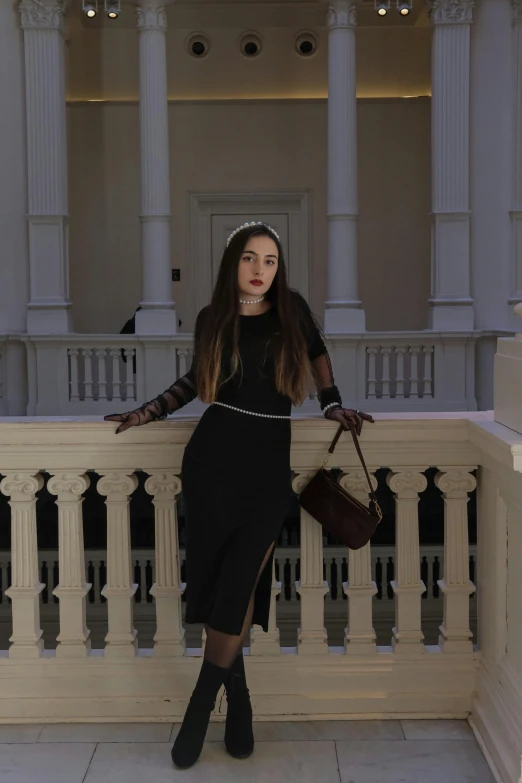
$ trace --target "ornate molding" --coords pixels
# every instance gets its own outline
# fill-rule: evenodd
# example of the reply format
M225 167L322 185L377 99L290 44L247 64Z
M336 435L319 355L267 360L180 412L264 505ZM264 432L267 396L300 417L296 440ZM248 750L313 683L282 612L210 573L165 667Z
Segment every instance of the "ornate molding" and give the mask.
M327 26L329 29L344 28L352 28L356 26L356 4L355 0L335 0L328 6L327 17Z
M70 494L79 497L83 495L90 485L90 480L87 474L69 473L55 473L49 480L47 484L47 488L50 493L55 495Z
M37 491L41 490L44 484L44 480L41 475L27 472L14 472L6 474L0 483L0 492L7 496L21 495L21 500L33 500Z
M121 496L128 497L134 492L138 485L138 479L133 473L115 472L106 473L102 475L97 484L97 491L102 495L107 496L116 494Z
M21 20L21 25L23 29L55 30L61 30L64 24L65 0L20 0L19 9Z
M352 471L342 476L340 480L340 485L343 489L352 494L357 493L362 493L369 494L368 482L365 474L363 470L359 470L357 471ZM378 484L377 480L370 470L369 470L372 489L375 493Z
M164 0L141 0L137 8L137 22L138 30L142 31L147 30L156 30L165 31L167 28L167 19L166 4Z
M315 475L315 471L313 472L301 473L294 475L294 478L292 480L292 488L295 493L299 495Z
M473 20L473 16L474 0L430 0L430 16L432 24L438 25L470 24Z
M471 492L476 488L477 484L476 479L466 470L460 470L456 469L445 472L438 472L435 477L435 485L447 496L451 497L454 493L458 496Z
M522 24L522 0L512 0L513 12L513 25Z
M156 499L163 499L180 494L182 487L181 481L179 477L172 473L154 473L146 480L144 486L147 493L151 495Z
M422 473L412 470L407 470L400 472L390 472L387 477L387 483L394 494L401 496L411 497L423 491L427 488L427 479Z

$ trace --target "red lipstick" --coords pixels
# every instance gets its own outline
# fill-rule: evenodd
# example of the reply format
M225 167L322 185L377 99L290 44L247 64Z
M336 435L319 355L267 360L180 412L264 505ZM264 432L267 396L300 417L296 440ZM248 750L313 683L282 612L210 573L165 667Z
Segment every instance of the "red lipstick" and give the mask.
M255 279L256 280L251 280L250 282L252 285L259 286L263 285L263 283L261 280Z

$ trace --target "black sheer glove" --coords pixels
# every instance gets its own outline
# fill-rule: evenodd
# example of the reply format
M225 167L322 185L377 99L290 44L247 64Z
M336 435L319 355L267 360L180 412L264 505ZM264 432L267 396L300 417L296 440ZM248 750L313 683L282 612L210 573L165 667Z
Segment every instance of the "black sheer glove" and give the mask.
M372 416L359 410L346 409L341 406L329 408L325 414L325 418L337 421L343 425L344 430L354 431L359 437L361 433L364 421L371 423L374 423Z
M111 414L104 417L105 421L120 422L120 426L116 429L116 434L122 432L131 427L146 424L154 420L164 419L170 414L192 401L197 395L194 375L192 369L188 374L177 380L174 384L153 400L145 403L135 410L122 413Z

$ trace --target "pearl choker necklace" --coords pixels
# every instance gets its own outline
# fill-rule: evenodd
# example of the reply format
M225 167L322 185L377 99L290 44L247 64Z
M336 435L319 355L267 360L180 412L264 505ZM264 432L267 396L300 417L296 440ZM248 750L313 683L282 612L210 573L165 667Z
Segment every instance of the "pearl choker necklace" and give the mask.
M265 297L264 295L259 298L260 299L252 300L239 300L240 304L249 305L253 304L257 304L263 301Z

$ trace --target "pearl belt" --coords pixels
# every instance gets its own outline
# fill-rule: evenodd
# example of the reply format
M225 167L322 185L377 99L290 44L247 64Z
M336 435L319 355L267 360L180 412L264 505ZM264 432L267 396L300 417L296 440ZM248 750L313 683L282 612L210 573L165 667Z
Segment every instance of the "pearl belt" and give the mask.
M248 411L236 407L222 402L215 401L211 404L220 405L227 408L246 414L255 416L260 417L276 419L291 419L291 416L267 414Z

